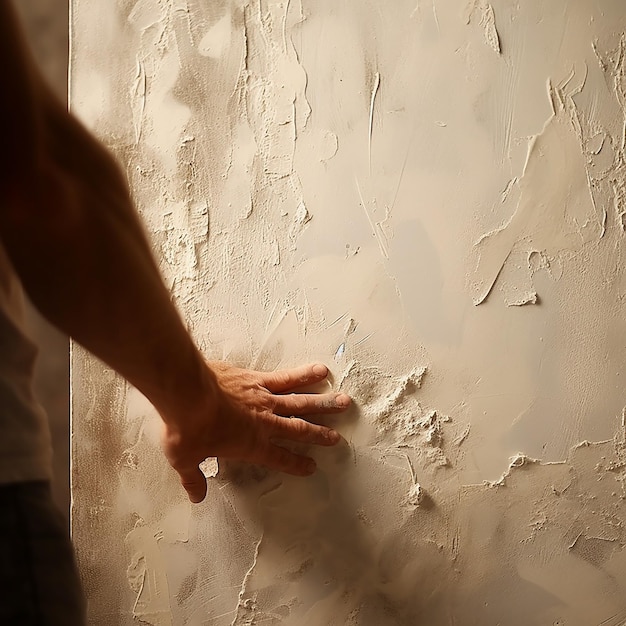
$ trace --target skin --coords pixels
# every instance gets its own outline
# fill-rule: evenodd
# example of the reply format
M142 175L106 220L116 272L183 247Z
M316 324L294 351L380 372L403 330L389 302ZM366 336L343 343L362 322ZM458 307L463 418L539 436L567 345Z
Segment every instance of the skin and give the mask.
M163 420L163 451L193 503L205 499L206 481L198 466L207 456L244 461L302 477L315 472L314 460L281 447L279 440L325 446L335 445L341 438L335 430L302 419L314 415L344 411L352 402L346 394L294 394L294 389L323 381L329 373L323 364L312 364L288 370L266 373L237 368L224 362L207 362L190 337L161 278L142 227L137 216L124 175L109 152L57 101L32 62L10 3L0 0L0 57L4 59L1 92L12 96L0 98L0 127L4 141L0 166L0 239L32 302L51 322L121 374L153 403Z

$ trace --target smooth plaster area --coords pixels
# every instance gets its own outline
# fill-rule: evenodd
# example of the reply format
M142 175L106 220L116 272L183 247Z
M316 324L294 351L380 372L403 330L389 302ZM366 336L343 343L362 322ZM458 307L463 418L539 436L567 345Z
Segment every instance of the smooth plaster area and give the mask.
M330 385L353 395L355 408L331 420L347 440L337 448L312 451L320 468L313 478L298 479L238 465L211 464L206 502L191 506L159 450L159 419L145 398L76 346L73 352L73 530L93 624L300 626L622 626L626 621L626 342L624 265L626 254L626 16L622 1L272 0L73 0L70 106L111 149L124 167L165 279L193 335L207 356L262 370L322 359L333 370Z

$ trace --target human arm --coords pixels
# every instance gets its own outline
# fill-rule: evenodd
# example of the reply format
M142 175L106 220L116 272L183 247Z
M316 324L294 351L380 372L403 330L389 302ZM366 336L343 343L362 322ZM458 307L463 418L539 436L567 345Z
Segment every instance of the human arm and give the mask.
M18 24L6 0L0 0L0 51L4 59L0 107L0 130L4 139L0 177L0 238L32 301L48 319L129 380L153 402L164 421L164 450L193 501L202 499L206 485L197 464L210 455L239 459L302 475L310 473L309 459L292 453L274 443L276 438L328 445L339 440L335 432L288 416L338 411L349 398L335 394L309 395L285 395L296 387L322 380L328 371L322 367L316 374L312 366L279 374L264 374L236 369L224 363L207 364L189 336L163 284L133 206L124 176L108 153L51 94L32 63L20 37Z

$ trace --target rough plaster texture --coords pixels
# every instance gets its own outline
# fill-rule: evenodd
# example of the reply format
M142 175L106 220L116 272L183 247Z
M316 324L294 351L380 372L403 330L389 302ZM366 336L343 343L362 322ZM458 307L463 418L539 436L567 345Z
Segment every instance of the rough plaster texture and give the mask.
M353 394L357 406L348 417L333 418L347 443L333 450L316 450L318 473L305 481L244 467L220 467L201 506L190 506L158 449L158 418L143 397L77 348L73 356L74 533L94 624L329 625L621 626L626 620L626 476L624 280L626 205L626 17L621 0L452 2L437 0L339 2L332 0L127 0L114 3L74 0L71 107L112 149L125 167L167 283L194 336L207 355L264 370L319 358L332 366L335 387Z

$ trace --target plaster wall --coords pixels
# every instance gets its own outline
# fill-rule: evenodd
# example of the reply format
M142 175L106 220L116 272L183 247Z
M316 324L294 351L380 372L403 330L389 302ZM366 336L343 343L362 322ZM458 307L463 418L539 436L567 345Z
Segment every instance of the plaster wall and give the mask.
M159 420L146 400L78 347L73 350L73 529L93 624L330 625L622 626L626 621L626 399L625 246L626 206L626 15L621 0L475 1L200 0L73 0L71 108L117 154L127 173L163 273L190 330L207 356L263 370L320 359L332 367L334 388L350 393L357 404L349 415L331 418L347 441L335 449L314 451L319 471L306 481L247 467L207 464L208 496L203 505L191 506L158 448Z

